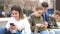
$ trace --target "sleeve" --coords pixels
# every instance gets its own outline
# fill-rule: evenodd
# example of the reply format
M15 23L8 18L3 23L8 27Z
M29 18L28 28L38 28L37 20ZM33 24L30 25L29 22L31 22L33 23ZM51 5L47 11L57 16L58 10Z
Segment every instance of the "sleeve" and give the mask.
M10 22L9 20L6 25L7 30L10 26L9 24Z
M35 26L35 24L29 16L28 19L28 20L31 26L32 27L30 27L32 32L34 32Z
M52 22L54 27L51 28L56 28L54 29L58 28L56 21L52 16L51 19L51 24Z
M27 34L31 34L30 24L29 24L28 20L25 20L24 27L25 33Z
M13 22L12 16L9 21L7 23L5 27L8 29L10 27L10 23L14 23Z
M30 17L27 17L28 21L30 24L31 25L32 25L32 21Z

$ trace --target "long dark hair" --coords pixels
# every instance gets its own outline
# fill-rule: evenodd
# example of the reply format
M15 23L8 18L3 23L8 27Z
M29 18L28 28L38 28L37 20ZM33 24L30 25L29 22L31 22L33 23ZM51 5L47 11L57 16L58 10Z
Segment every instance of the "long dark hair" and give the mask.
M14 10L19 12L19 18L22 19L24 18L23 12L20 6L19 5L15 5L11 7L11 12Z

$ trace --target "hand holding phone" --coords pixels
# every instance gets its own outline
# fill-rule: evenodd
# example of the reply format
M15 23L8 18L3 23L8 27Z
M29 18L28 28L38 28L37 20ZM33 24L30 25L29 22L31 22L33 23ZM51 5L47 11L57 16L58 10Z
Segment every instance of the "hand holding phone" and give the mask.
M14 23L10 23L10 25L15 26Z
M10 25L11 26L7 29L11 30L15 30L16 27L14 23L9 23Z

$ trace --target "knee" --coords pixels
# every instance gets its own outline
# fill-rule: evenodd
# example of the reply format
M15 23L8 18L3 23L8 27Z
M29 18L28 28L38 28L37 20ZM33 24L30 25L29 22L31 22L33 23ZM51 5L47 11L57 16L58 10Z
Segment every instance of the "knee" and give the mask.
M1 27L3 28L0 28L0 34L4 34L7 30L5 27Z
M8 29L4 27L2 27L1 26L0 31L6 31Z
M50 30L49 32L50 34L54 34L56 33L52 30Z
M45 34L49 34L49 31L47 30L42 31L41 33Z

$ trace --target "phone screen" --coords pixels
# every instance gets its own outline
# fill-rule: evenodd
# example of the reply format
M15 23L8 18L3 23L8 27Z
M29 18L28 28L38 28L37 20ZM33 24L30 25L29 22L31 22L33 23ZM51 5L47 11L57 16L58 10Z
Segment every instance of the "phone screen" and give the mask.
M10 25L15 26L14 23L10 23Z

